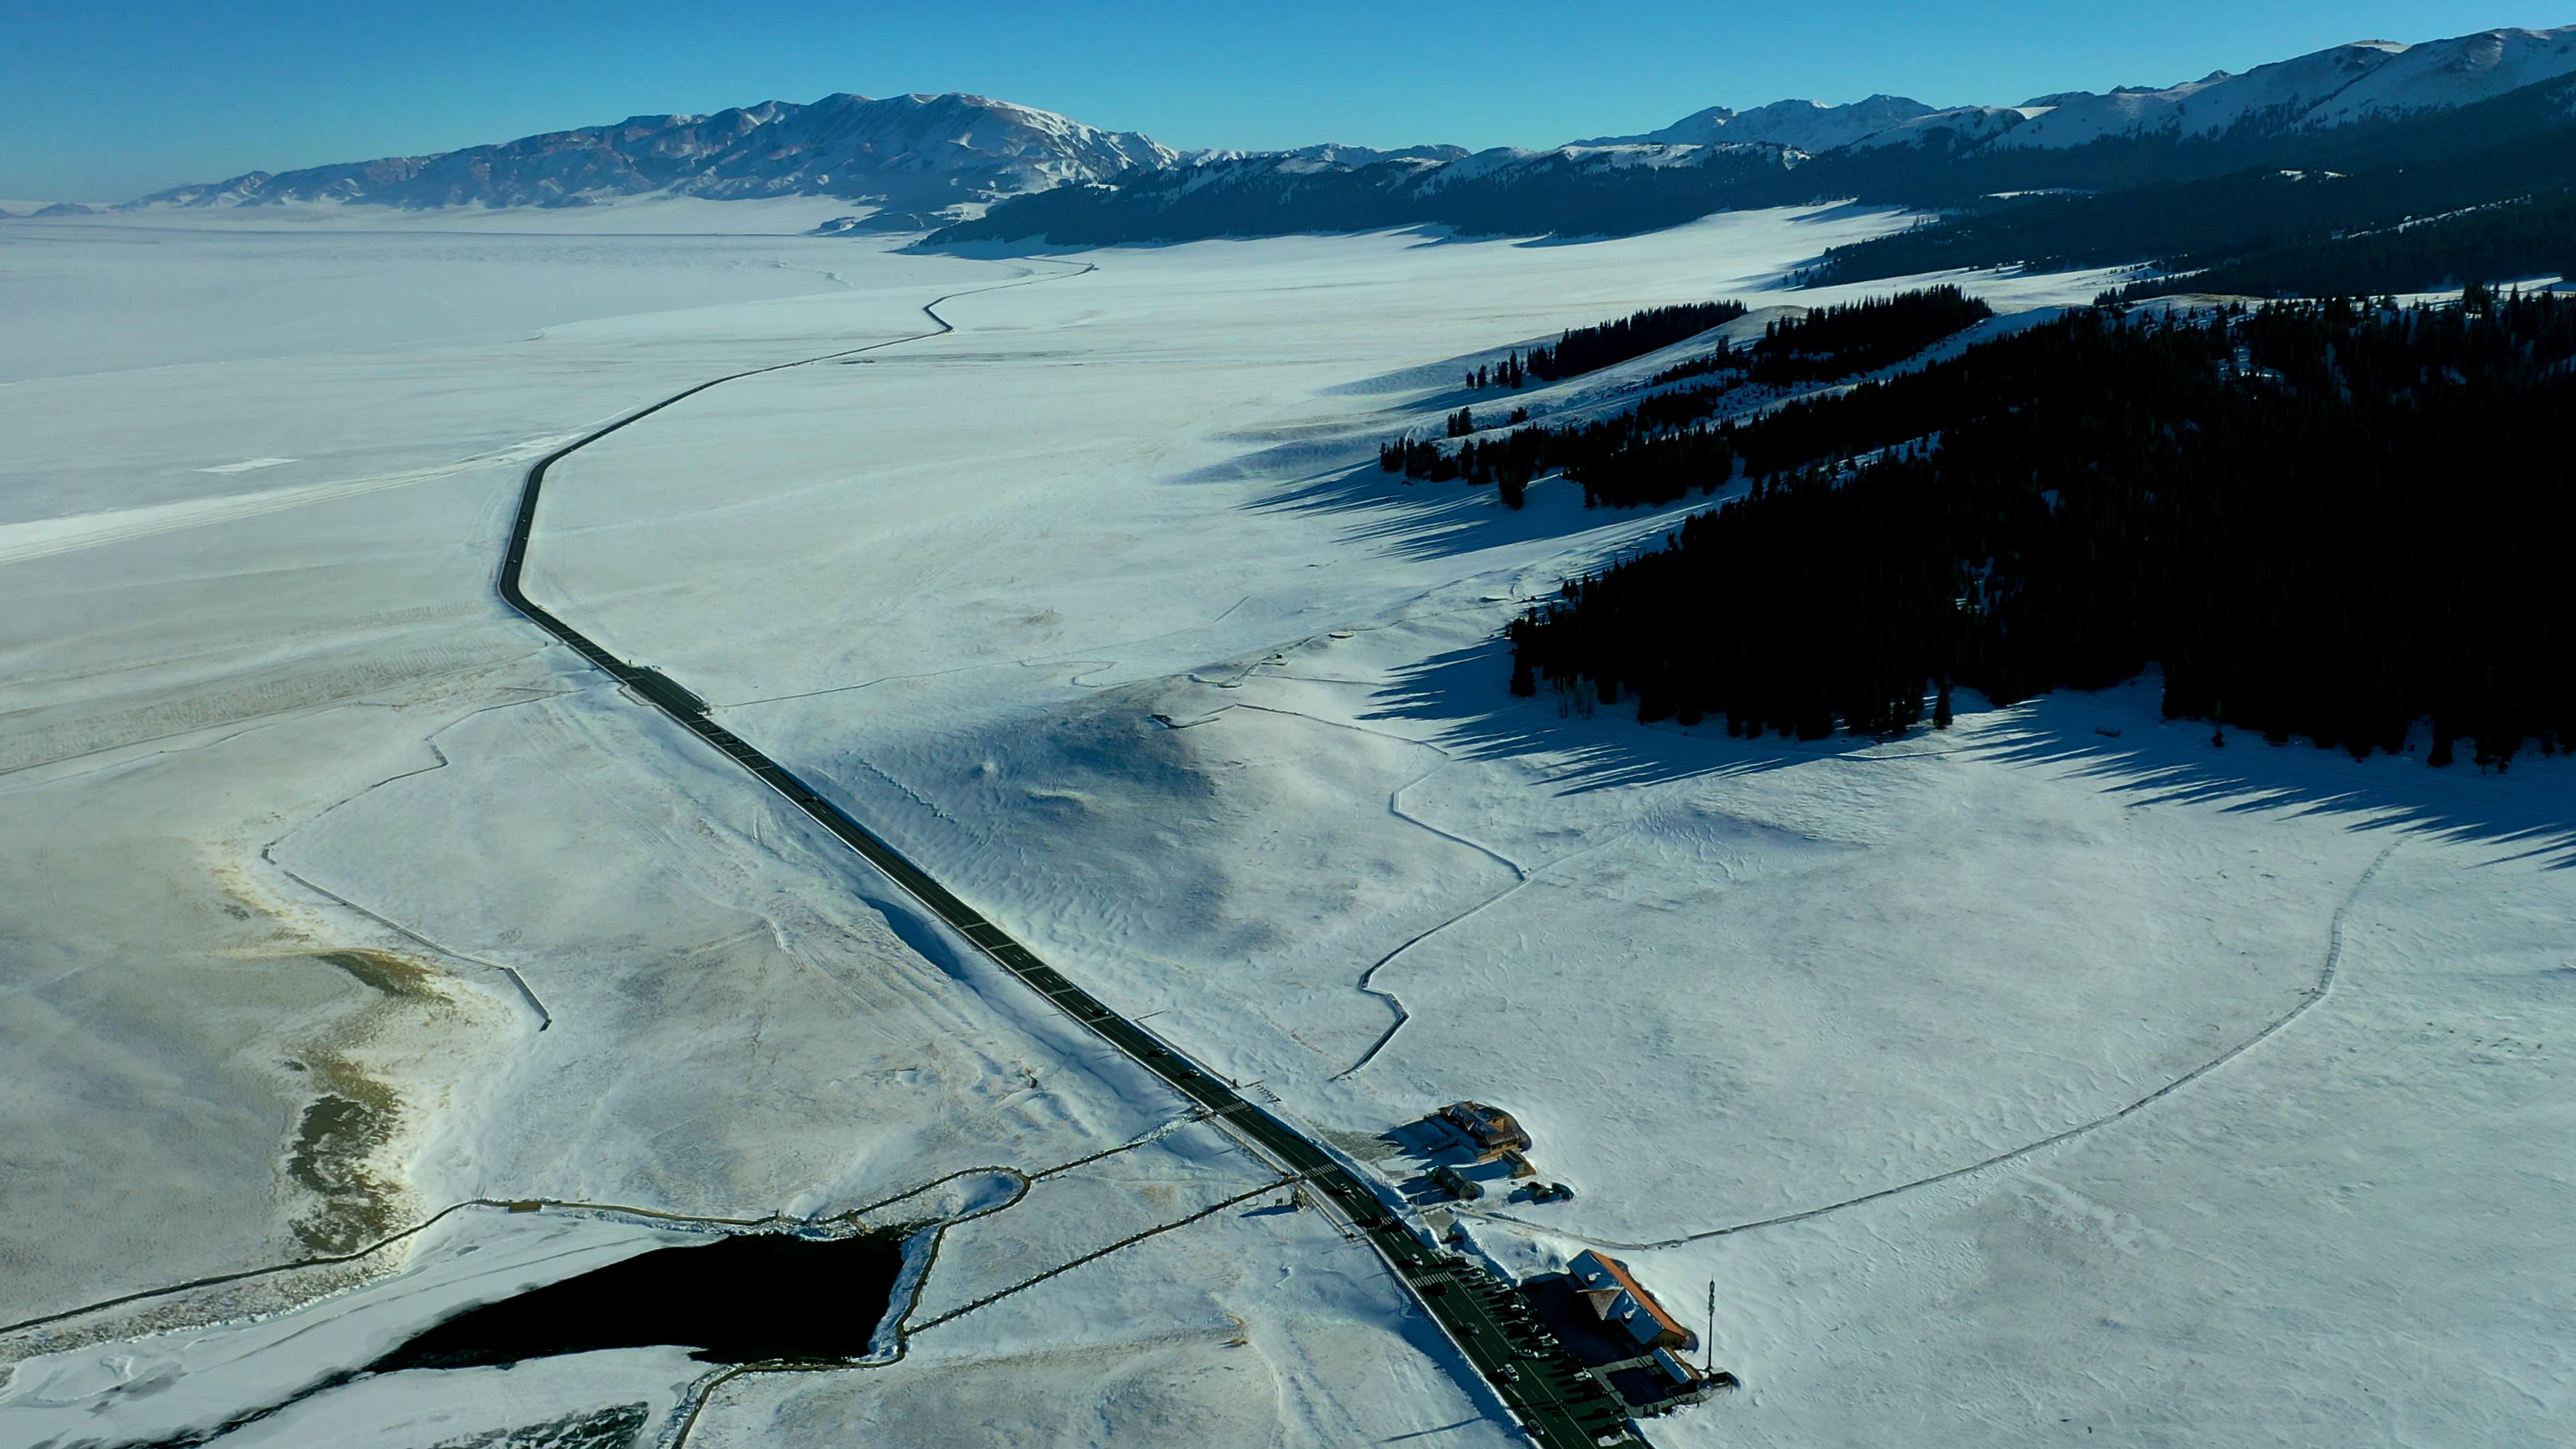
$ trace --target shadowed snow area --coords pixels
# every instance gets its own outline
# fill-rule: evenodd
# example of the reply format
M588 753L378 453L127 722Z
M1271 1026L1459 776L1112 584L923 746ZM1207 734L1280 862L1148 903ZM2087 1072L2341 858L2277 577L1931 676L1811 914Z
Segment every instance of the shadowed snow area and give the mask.
M1069 1024L752 779L501 610L491 584L527 463L600 421L716 375L923 332L940 295L956 333L718 387L575 454L550 472L525 586L611 650L667 673L1075 980L1407 1190L1423 1165L1384 1135L1459 1097L1515 1112L1568 1202L1490 1194L1460 1211L1473 1250L1518 1273L1608 1247L1696 1324L1716 1283L1715 1357L1746 1389L1653 1425L1659 1445L1764 1445L2546 1441L2571 1410L2567 1114L2576 774L2536 758L2499 777L2266 744L2158 719L2156 680L1993 708L1896 740L1748 741L1505 692L1500 626L1568 573L1657 538L1685 511L1587 512L1568 485L1534 484L1527 506L1376 471L1375 445L1460 407L1597 412L1668 356L1513 395L1457 393L1458 372L1531 340L1652 304L1776 295L1782 270L1900 221L1840 207L1733 215L1622 242L1542 246L1401 234L1140 248L992 261L893 254L879 241L546 233L60 227L0 254L0 287L171 265L71 376L6 343L0 498L0 802L0 1052L12 1062L0 1299L28 1318L252 1267L305 1266L0 1335L0 1439L174 1436L303 1396L215 1442L437 1445L566 1423L688 1430L690 1443L1503 1444L1508 1427L1384 1270L1167 1089ZM877 1226L920 1221L902 1344L865 1368L723 1380L667 1348L327 1383L462 1308L772 1213ZM2084 300L2099 275L1963 279L2005 313ZM314 298L330 315L271 334L213 294ZM494 329L504 303L577 276L561 324ZM384 1250L317 1263L316 1233L351 1248L480 1198ZM1747 629L1796 600L1712 599L1712 618ZM145 308L203 322L155 359Z

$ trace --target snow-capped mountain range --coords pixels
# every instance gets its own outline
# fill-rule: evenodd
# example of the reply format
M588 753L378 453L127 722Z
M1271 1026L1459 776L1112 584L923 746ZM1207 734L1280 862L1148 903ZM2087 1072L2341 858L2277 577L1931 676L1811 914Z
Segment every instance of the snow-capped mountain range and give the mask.
M1997 194L2104 190L2260 168L2340 170L2394 164L2428 165L2576 127L2576 30L2500 30L2411 46L2361 41L2234 75L2218 74L2176 85L2042 96L2020 104L1937 108L1886 94L1843 106L1791 100L1740 112L1713 106L1651 133L1599 137L1542 150L1500 148L1449 161L1424 151L1375 159L1249 156L1016 197L936 235L939 243L1047 237L1065 245L1435 224L1471 234L1601 235L1650 230L1718 210L1852 197L1880 204L1957 208Z
M654 115L439 154L325 166L282 173L254 172L210 184L177 187L141 199L132 206L221 206L298 201L377 203L404 207L574 205L653 191L724 198L804 195L878 199L914 206L983 199L1076 181L1105 181L1139 168L1177 165L1177 154L1138 133L1106 131L1044 111L968 94L910 95L880 99L838 93L807 105L776 101L704 115Z
M650 116L445 153L241 176L157 193L129 206L227 206L295 201L374 203L406 207L574 205L657 191L722 198L818 194L920 211L955 202L987 202L1073 183L1114 184L1180 171L1187 179L1145 188L1163 203L1210 189L1362 174L1423 192L1509 183L1522 170L1546 184L1631 170L1777 171L1824 159L1916 148L1949 159L2073 151L2099 142L2170 144L2296 135L2459 108L2576 73L2576 26L2550 30L2502 29L2418 44L2363 40L2232 75L2222 72L2175 85L2047 95L2018 104L1941 108L1886 94L1843 105L1790 99L1744 111L1712 106L1650 133L1592 138L1547 150L1314 146L1288 151L1174 151L1137 132L1110 132L1044 111L973 95L830 96L808 105L774 101L706 116Z
M2015 106L1972 106L1938 109L1904 97L1878 95L1847 105L1785 100L1742 113L1711 107L1655 132L1574 143L1578 145L1773 143L1815 156L1840 149L1939 143L1953 149L2067 149L2106 139L2206 140L2250 130L2275 133L2325 129L2373 118L2391 118L2465 106L2576 72L2576 25L2552 30L2503 29L2412 45L2382 40L2358 41L2232 75L2224 71L2164 88L2123 86L2105 94L2074 92L2038 97Z
M2008 129L1995 143L2007 147L2072 147L2105 137L2171 135L2181 139L2210 139L2251 126L2276 130L2324 129L2361 120L2456 108L2576 72L2576 26L2550 30L2497 30L2413 46L2387 41L2360 41L2233 75L2222 72L2164 89L2125 88L2106 95L2079 93L2041 98L2025 104L2026 122Z

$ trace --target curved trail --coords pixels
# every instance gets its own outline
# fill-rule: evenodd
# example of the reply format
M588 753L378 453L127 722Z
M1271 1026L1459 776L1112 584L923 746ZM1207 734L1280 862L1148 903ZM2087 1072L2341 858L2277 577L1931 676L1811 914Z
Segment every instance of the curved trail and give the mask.
M2330 918L2326 953L2317 980L2290 1009L2238 1044L2123 1107L2056 1133L1954 1169L1826 1205L1649 1242L1632 1242L1597 1238L1527 1222L1512 1215L1458 1207L1461 1214L1518 1224L1595 1246L1630 1251L1665 1249L1763 1228L1804 1221L1972 1175L2086 1135L2131 1116L2220 1069L2283 1030L2327 998L2338 981L2346 915L2402 841L2385 847L2362 872Z
M1113 1147L1033 1170L995 1164L962 1168L824 1218L794 1218L775 1212L757 1217L681 1213L637 1205L551 1198L471 1198L450 1204L419 1222L348 1253L321 1255L166 1285L2 1325L1 1336L204 1288L364 1260L470 1208L518 1213L553 1211L739 1233L858 1230L875 1214L963 1179L985 1177L1005 1180L1010 1192L996 1200L910 1225L930 1236L919 1272L908 1272L885 1309L879 1333L892 1329L892 1352L859 1360L773 1359L734 1364L705 1376L683 1392L674 1422L660 1441L665 1449L681 1449L717 1387L746 1375L881 1367L904 1358L908 1333L950 1321L1038 1283L1285 1185L1290 1179L1275 1180L1173 1222L1160 1224L916 1326L908 1323L950 1229L1019 1205L1039 1182L1147 1146L1211 1116L1204 1111L1184 1114ZM284 1398L242 1411L209 1429L188 1431L135 1449L190 1449L219 1439L363 1376L363 1368L332 1373Z
M602 426L538 460L529 471L496 585L505 603L625 686L628 691L726 755L860 855L984 956L1188 1100L1284 1178L1305 1182L1328 1213L1365 1240L1475 1373L1474 1382L1546 1449L1579 1449L1637 1442L1623 1406L1551 1339L1541 1340L1508 1322L1500 1310L1506 1288L1480 1269L1427 1248L1359 1175L1312 1137L1238 1093L1232 1085L1072 983L802 779L710 718L705 700L658 671L622 660L525 594L521 580L547 475L564 458L689 398L725 383L921 341L957 330L936 309L953 298L1067 279L1098 270L1086 262L1073 271L940 296L922 308L935 330L710 379Z
M315 1256L165 1285L0 1325L0 1336L200 1288L358 1261L414 1236L457 1212L477 1208L529 1211L530 1207L583 1211L621 1217L744 1230L851 1226L880 1211L958 1180L981 1175L1014 1179L1023 1194L1030 1185L1154 1143L1185 1127L1208 1120L1209 1113L1198 1111L1181 1115L1118 1145L1034 1170L996 1164L965 1167L872 1201L821 1218L791 1218L777 1211L758 1217L686 1214L635 1205L537 1197L512 1199L480 1197L455 1202L413 1225L346 1253ZM964 1215L979 1216L998 1207Z

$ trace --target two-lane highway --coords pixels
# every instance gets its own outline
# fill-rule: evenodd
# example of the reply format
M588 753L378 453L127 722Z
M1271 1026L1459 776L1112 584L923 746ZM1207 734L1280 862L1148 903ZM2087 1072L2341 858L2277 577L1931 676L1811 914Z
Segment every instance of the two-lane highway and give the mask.
M621 660L524 594L522 577L546 474L561 459L676 403L725 382L923 340L955 330L935 309L952 297L942 297L923 307L936 329L900 339L728 375L696 385L588 434L538 461L528 474L497 586L510 606L747 770L857 852L1012 975L1207 1111L1253 1151L1306 1184L1377 1253L1535 1440L1553 1449L1636 1443L1622 1406L1528 1318L1515 1291L1473 1263L1428 1246L1368 1186L1310 1137L1239 1094L1232 1085L1073 984L794 774L709 718L704 701L660 672ZM1094 270L1087 266L1039 281L1057 280Z

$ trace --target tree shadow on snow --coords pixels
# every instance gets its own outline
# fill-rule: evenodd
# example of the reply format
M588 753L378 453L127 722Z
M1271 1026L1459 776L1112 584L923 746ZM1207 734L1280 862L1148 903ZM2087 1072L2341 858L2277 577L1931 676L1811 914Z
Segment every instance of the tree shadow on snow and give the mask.
M1401 671L1356 718L1363 722L1406 721L1438 725L1431 742L1455 758L1479 760L1513 759L1533 768L1562 794L1758 773L1873 748L1877 741L1841 737L1815 742L1730 739L1716 717L1686 731L1669 721L1649 727L1636 721L1633 702L1584 709L1580 696L1545 692L1534 698L1513 697L1506 688L1511 669L1509 644L1498 638L1434 656Z
M2504 773L2482 773L2466 762L2435 771L2417 754L2360 760L2299 741L2281 746L2232 730L2224 747L2211 745L2206 722L2161 719L2154 675L2098 692L2061 691L2000 710L1963 697L1959 727L1946 733L1921 726L1893 738L1838 735L1822 740L1729 737L1720 716L1686 730L1673 721L1639 724L1633 696L1586 711L1574 695L1512 696L1510 646L1499 638L1427 658L1378 690L1359 721L1434 724L1431 741L1459 759L1519 759L1562 794L1746 775L1828 761L1895 768L1932 755L2080 778L2131 807L2192 806L2241 814L2336 822L2349 832L2424 836L2441 842L2495 847L2485 865L2530 860L2558 869L2576 868L2576 759L2524 756Z
M2133 806L2190 805L2240 814L2337 821L2350 832L2425 836L2446 843L2496 846L2488 864L2537 859L2553 869L2576 868L2576 762L2524 754L2504 772L2482 772L2466 761L2438 770L2424 764L2421 751L2397 757L2381 753L2362 760L2300 740L2275 746L2258 735L2230 730L2224 747L2212 745L2207 722L2160 719L2154 708L2157 689L2152 676L2099 693L2061 692L2018 707L1964 739L1965 757L2089 779Z
M1440 389L1432 395L1418 397L1406 404L1408 412L1434 407L1479 406L1504 414L1550 389L1570 386L1584 380L1585 374L1551 383L1538 381L1518 390L1497 386L1471 390L1464 385L1464 374L1478 366L1500 364L1511 352L1526 355L1536 347L1556 345L1562 332L1553 331L1536 336L1500 342L1430 362L1402 367L1316 390L1323 396L1370 396Z
M1557 478L1530 484L1522 509L1504 508L1493 485L1473 485L1460 480L1408 482L1369 463L1289 485L1246 505L1254 510L1344 516L1342 539L1411 561L1447 558L1544 539L1566 539L1598 529L1605 550L1615 549L1633 535L1656 540L1684 514L1710 504L1708 499L1662 509L1636 510L1584 509L1579 486Z

